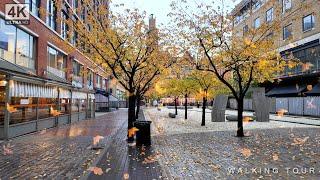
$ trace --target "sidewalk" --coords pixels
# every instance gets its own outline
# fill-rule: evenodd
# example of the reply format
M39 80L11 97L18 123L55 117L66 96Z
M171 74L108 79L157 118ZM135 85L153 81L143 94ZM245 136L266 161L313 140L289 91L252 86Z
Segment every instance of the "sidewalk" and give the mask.
M8 179L12 178L23 179L54 179L78 179L87 173L88 173L87 169L92 166L93 161L100 155L96 150L92 150L91 147L93 143L93 137L97 136L101 136L105 137L102 142L106 147L113 138L117 131L126 122L127 114L125 110L119 110L121 111L111 112L98 117L94 120L86 120L69 125L45 130L38 133L27 135L10 140L9 142L5 141L0 144L0 179ZM5 146L9 151L5 152L3 146Z
M168 113L173 111L164 108L160 111L151 108L146 110L148 118L152 119L153 131L154 148L162 154L159 159L159 163L170 179L242 179L319 179L320 175L319 156L320 151L319 146L320 141L319 126L314 126L275 121L265 122L253 122L245 124L245 132L248 137L239 138L234 136L237 128L236 122L211 122L209 113L206 114L206 126L201 126L201 112L194 111L190 111L187 120L184 120L184 115L183 110L178 111L178 117L174 118L169 118Z

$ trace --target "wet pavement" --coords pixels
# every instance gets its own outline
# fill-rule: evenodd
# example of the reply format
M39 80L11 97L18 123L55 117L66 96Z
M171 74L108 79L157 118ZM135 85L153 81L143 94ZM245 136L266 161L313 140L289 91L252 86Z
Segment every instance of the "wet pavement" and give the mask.
M168 112L162 110L157 114L152 110L147 110L146 117L148 117L153 121L154 143L154 149L161 154L158 161L163 170L167 174L169 179L257 179L320 179L320 129L315 126L294 125L290 123L278 122L270 122L268 128L266 124L259 125L258 123L250 125L251 129L249 130L249 125L245 127L247 137L241 138L235 137L235 133L236 127L232 127L230 122L220 123L207 121L207 126L203 127L200 126L201 116L196 114L190 114L190 119L186 120L168 118Z
M95 159L100 156L100 152L91 149L93 142L93 137L97 136L97 135L105 137L101 142L102 146L107 146L110 142L118 130L125 124L127 116L127 110L120 110L115 112L111 112L98 117L94 120L86 120L69 125L66 125L61 127L44 130L37 133L16 138L9 141L5 141L1 143L0 166L0 179L10 179L8 178L27 179L35 178L42 179L78 179L89 172L86 170L91 166Z

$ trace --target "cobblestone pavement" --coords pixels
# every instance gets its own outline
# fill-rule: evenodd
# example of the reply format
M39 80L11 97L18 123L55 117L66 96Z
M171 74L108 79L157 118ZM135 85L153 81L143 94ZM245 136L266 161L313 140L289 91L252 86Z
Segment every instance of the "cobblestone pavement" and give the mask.
M154 131L153 137L155 150L161 154L158 161L170 179L320 179L320 133L319 128L314 128L310 126L280 122L271 122L265 125L251 124L250 137L239 138L234 136L236 128L230 122L220 123L215 123L207 121L209 128L201 127L199 123L201 118L200 114L190 115L190 119L183 123L179 119L172 119L166 118L167 112L162 110L157 115L152 108L146 111L146 117L153 121ZM232 125L232 130L226 127ZM208 130L199 131L200 128ZM184 126L191 126L189 129ZM192 116L198 118L191 118Z
M118 110L120 111L113 112L97 117L96 120L86 120L57 128L48 129L37 133L16 138L8 142L6 141L1 143L0 166L0 179L7 179L11 178L24 179L30 179L34 178L45 179L77 179L89 172L87 170L99 155L97 151L91 149L93 138L98 135L105 137L102 141L102 145L107 145L120 127L126 122L127 115L126 110ZM9 150L12 150L12 154L8 151L4 151L10 143Z
M157 160L162 155L155 151L154 150L153 146L145 147L142 146L138 147L134 144L129 144L126 142L127 126L123 126L118 132L116 136L113 139L110 146L105 150L104 155L100 158L99 162L94 166L101 169L103 174L96 174L92 171L87 179L93 180L100 179L102 180L107 179L114 180L121 179L146 180L164 179L167 176L162 173L162 169Z

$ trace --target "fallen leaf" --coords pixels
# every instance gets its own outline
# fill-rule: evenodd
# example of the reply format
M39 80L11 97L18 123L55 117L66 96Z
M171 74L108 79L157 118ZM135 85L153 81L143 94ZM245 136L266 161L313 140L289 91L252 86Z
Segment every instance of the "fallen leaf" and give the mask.
M244 148L239 151L243 154L241 155L245 156L247 158L251 156L252 155L251 150L247 148Z
M103 173L102 169L98 167L91 167L87 170L91 171L96 175L102 175Z
M61 115L61 112L57 111L59 110L54 110L51 105L50 110L50 114L54 116L58 116Z
M135 127L134 127L128 130L128 137L133 137L136 133L136 132L140 130Z
M294 145L302 145L310 138L308 137L304 137L306 138L301 139L303 138L294 138L293 142L294 141L295 142L291 144Z
M12 149L10 148L14 147L9 144L5 145L3 145L3 155L12 155L13 153Z
M273 156L273 160L276 161L280 158L279 157L278 154L274 153Z
M9 105L9 103L7 103L7 106L6 104L8 112L11 113L17 112L17 109Z
M125 180L129 179L129 175L130 174L126 173L123 175L123 179Z
M98 135L94 137L93 140L93 145L97 145L100 141L101 139L105 139L103 138L105 137Z

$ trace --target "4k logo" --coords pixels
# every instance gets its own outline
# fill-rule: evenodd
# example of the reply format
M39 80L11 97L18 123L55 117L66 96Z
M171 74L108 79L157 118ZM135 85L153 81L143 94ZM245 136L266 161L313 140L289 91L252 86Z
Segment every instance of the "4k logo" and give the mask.
M18 4L6 4L5 7L5 20L6 24L21 24L26 25L30 23L29 5L30 4L24 4L20 3Z

